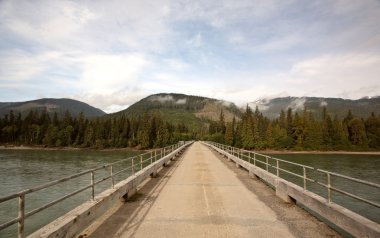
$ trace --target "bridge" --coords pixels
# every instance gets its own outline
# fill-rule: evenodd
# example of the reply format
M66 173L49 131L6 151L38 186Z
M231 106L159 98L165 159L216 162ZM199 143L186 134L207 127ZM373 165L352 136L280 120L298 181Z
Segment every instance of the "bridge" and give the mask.
M183 142L175 145L152 151L147 153L83 172L43 185L1 198L0 203L12 199L18 199L19 203L18 217L0 225L0 230L18 223L17 237L25 237L24 227L27 218L76 194L88 189L92 192L90 200L47 225L32 233L27 237L198 237L340 237L347 234L357 237L380 237L380 224L335 203L332 193L337 192L367 204L379 211L380 204L340 189L334 186L332 177L337 177L379 189L380 185L315 168L232 147L210 142ZM25 211L25 195L84 175L91 175L91 184L31 211ZM317 184L326 190L326 197L320 196L309 190L310 184ZM96 185L109 180L110 187L97 195L95 190ZM94 175L96 171L109 169L109 175L96 180ZM129 171L128 177L117 182L115 177ZM317 172L325 176L326 180L318 180L311 175ZM286 180L284 175L292 176L300 181L298 184L291 179ZM289 165L298 168L299 173L289 170ZM127 161L126 166L118 170L116 166Z

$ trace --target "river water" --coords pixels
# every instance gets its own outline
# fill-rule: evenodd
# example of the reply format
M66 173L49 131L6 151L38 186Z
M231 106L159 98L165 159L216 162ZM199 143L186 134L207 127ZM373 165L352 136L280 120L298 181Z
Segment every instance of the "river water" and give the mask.
M136 154L138 152L112 151L52 151L30 150L0 150L0 197L7 195L85 170L123 159ZM276 154L270 156L290 161L303 164L380 184L380 155L313 154ZM60 216L78 205L91 198L91 190L87 190L27 219L26 224L26 234L29 234L50 221ZM75 180L34 193L26 196L26 211L32 210L56 199L63 195L90 184L90 178L88 174ZM369 206L333 192L333 202L343 205L379 223L380 219L380 210ZM380 190L352 183L340 179L332 178L333 185L371 200L380 203ZM0 224L17 217L17 198L13 200L0 204ZM308 189L326 198L326 189L313 183L307 183ZM16 237L16 226L15 225L0 232L0 238ZM280 172L280 176L301 185L303 180ZM96 190L96 194L110 187L110 180L103 182ZM314 175L310 172L309 176L325 183L326 179L323 174ZM280 167L299 173L303 172L281 162ZM96 180L110 174L106 170L94 175ZM128 172L117 179L120 180L128 176Z
M363 180L375 183L380 184L380 155L336 154L271 154L272 157L305 165L318 169L320 169ZM331 186L344 191L376 203L380 205L380 189L365 185L335 176L331 176ZM380 209L337 192L332 191L331 196L332 202L343 206L367 218L380 223ZM312 182L307 182L307 190L311 191L327 199L327 188ZM324 173L306 169L307 177L327 185L327 175ZM280 171L280 177L297 184L302 187L303 185L303 179L284 172ZM303 176L303 171L301 167L290 165L284 162L280 162L279 167L291 171ZM273 167L270 171L275 174L276 172Z
M4 196L29 188L86 170L124 159L142 152L124 151L86 151L80 150L76 151L24 150L0 150L0 197ZM37 208L62 196L90 184L91 176L88 174L59 185L26 195L26 211L30 211ZM26 219L26 234L29 234L87 200L91 199L91 192L89 189L49 208ZM0 204L0 224L17 217L17 211L18 199L14 199ZM0 231L0 237L5 238L17 236L16 224L4 230ZM111 186L110 179L98 185L96 190L96 194ZM101 170L95 174L95 180L98 180L109 175L110 170ZM130 172L127 171L118 177L115 182L129 176ZM120 168L115 168L115 170L120 170Z

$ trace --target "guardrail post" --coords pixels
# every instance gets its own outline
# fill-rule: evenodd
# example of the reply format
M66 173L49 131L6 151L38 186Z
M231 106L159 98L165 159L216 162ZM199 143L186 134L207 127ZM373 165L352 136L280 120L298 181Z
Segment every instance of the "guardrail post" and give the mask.
M328 198L328 202L331 203L331 177L330 173L327 173L327 182Z
M254 153L254 157L253 158L254 162L254 166L256 166L256 153Z
M278 178L279 176L279 161L280 160L276 159L276 174Z
M134 157L132 157L132 161L131 159L132 165L131 164L132 169L132 176L134 173Z
M150 164L154 163L153 162L153 152L151 150L150 155Z
M303 183L304 187L303 185L304 189L305 191L307 188L307 180L306 173L306 169L307 168L303 167Z
M154 153L155 153L154 158L155 163L157 160L157 150L155 150Z
M140 170L144 169L143 168L143 159L141 154L140 156Z
M268 156L266 156L266 171L268 171Z
M21 194L19 197L19 202L18 202L19 207L18 216L19 220L18 225L18 238L24 238L24 232L25 214L25 194Z
M112 188L114 188L114 182L113 169L113 165L110 166L110 170L111 178Z
M249 150L248 155L248 161L250 165L251 163L251 152Z
M95 194L95 190L94 185L95 187L94 182L94 171L91 171L91 186L92 192L91 190L92 194L92 200L94 200Z

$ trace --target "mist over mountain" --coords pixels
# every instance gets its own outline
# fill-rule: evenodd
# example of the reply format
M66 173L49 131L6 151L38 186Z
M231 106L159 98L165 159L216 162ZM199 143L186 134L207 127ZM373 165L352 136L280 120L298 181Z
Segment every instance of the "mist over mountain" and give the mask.
M218 121L222 111L226 122L232 121L234 117L238 120L242 114L241 109L237 107L234 103L211 98L171 93L161 93L159 94L154 94L142 99L124 110L111 114L111 116L118 116L123 115L131 117L136 117L141 116L145 113L152 112L159 113L161 117L165 120L175 124L185 123L189 128L196 129L202 126L209 121Z
M262 99L249 103L249 106L254 109L257 107L263 115L272 118L278 117L281 111L290 108L298 112L303 111L305 108L315 114L316 118L321 118L322 112L322 108L326 107L328 113L334 117L335 115L342 119L346 115L349 109L355 115L359 117L366 118L373 112L380 115L380 97L375 97L371 98L367 97L356 100L337 98L309 97L278 97L280 98Z

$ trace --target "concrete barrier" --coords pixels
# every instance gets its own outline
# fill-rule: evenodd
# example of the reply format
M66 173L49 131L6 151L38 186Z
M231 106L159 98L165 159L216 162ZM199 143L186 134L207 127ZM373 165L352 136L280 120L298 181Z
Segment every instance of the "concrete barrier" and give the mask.
M151 164L124 180L118 183L112 188L106 190L95 197L94 201L88 201L84 203L62 216L28 236L30 238L39 238L44 237L53 238L74 237L87 227L94 221L121 200L124 200L134 195L137 191L137 187L144 181L151 176L157 175L158 169L171 160L182 153L190 144L188 144L181 147L157 161Z
M299 186L283 179L267 171L239 158L228 153L214 146L206 144L207 145L225 157L230 161L234 161L236 165L245 169L249 172L249 176L253 178L258 178L274 188L277 196L286 202L299 202L304 206L330 222L336 226L356 237L362 237L371 238L380 237L380 225L335 203L329 203L325 198L306 190Z

